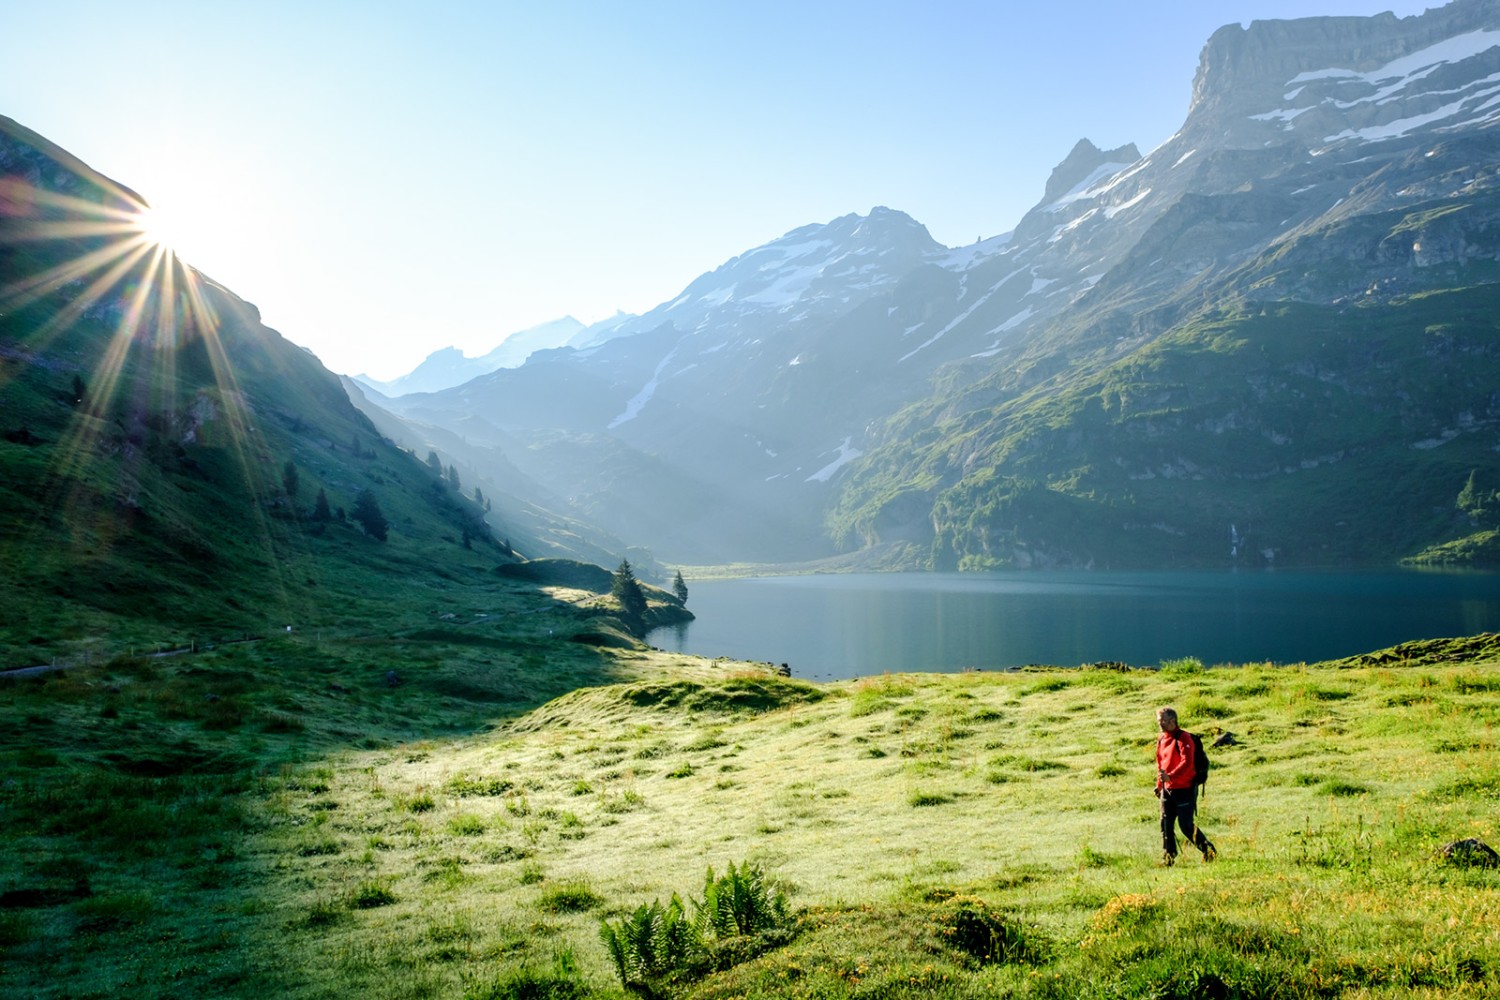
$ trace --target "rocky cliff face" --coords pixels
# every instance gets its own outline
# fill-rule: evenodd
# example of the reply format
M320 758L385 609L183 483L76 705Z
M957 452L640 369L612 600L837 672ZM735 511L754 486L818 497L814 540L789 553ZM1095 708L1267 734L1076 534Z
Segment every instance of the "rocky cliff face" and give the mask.
M1209 482L1216 464L1189 448L1155 447L1187 431L1175 419L1139 417L1143 399L1171 406L1172 388L1133 376L1114 388L1120 365L1179 371L1168 343L1231 368L1247 363L1236 351L1209 352L1185 331L1206 329L1204 317L1291 301L1337 310L1396 307L1406 296L1500 279L1495 191L1500 114L1500 8L1480 0L1460 0L1419 17L1316 18L1221 28L1205 46L1188 116L1178 133L1143 157L1132 145L1106 151L1082 140L1056 168L1039 202L1007 236L955 250L936 245L916 221L885 208L794 231L697 279L677 298L577 349L552 352L452 391L401 401L409 418L483 427L517 464L621 533L679 561L803 558L825 552L829 535L843 545L902 545L919 564L1097 563L1109 551L1151 552L1117 542L1126 531L1174 539L1174 560L1220 559L1222 525L1211 542L1194 540L1214 519L1179 527L1159 512L1128 514L1140 493L1097 477L1105 465L1161 480ZM1253 409L1204 407L1202 426L1239 426ZM1343 449L1319 438L1319 450L1274 467L1299 469ZM1261 383L1312 399L1298 380L1265 371ZM1381 366L1364 367L1358 394L1379 394ZM1489 417L1460 424L1457 412L1430 419L1478 435ZM1276 351L1315 354L1318 345L1275 337ZM1311 402L1294 422L1307 427L1323 419ZM1187 366L1204 385L1219 368ZM1401 434L1443 433L1415 421ZM1268 440L1303 436L1267 425ZM1261 474L1234 467L1223 482ZM1088 499L1108 494L1108 516ZM1093 385L1096 404L1073 394ZM1354 559L1357 545L1327 558Z

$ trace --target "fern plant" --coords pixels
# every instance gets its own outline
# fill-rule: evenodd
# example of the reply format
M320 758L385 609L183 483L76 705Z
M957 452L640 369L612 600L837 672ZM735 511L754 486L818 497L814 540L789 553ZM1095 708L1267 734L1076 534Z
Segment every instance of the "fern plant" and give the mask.
M603 920L600 933L625 989L650 1000L666 998L672 986L749 959L792 938L793 924L785 893L776 888L759 867L746 862L737 867L731 863L725 876L717 876L711 866L707 872L702 899L692 901L693 914L689 917L680 897L674 893L666 905L657 900L616 921Z
M720 938L749 935L785 927L791 922L785 893L771 887L762 869L746 861L738 868L731 862L725 875L717 878L712 867L708 867L702 901L695 904L697 908L696 919L702 929Z
M697 921L688 918L680 898L675 893L664 907L659 900L639 907L633 913L615 922L603 921L600 933L622 983L627 989L649 998L664 997L664 989L674 975L690 966L702 950L701 933Z

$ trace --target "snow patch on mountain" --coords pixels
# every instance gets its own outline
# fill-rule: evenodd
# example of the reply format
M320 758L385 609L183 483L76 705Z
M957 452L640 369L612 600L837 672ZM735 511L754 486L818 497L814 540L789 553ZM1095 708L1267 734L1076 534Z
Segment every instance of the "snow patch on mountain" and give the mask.
M838 456L830 463L808 477L805 482L827 482L840 468L863 455L863 451L851 447L852 438L847 436L838 447Z
M612 430L638 416L644 407L654 395L659 385L662 373L674 359L679 348L675 347L659 362L651 378L643 388L627 402L625 409L607 425L607 429Z
M1371 85L1384 85L1376 93L1362 97L1348 104L1385 100L1416 81L1426 77L1444 65L1462 61L1500 45L1500 31L1480 30L1448 38L1418 51L1391 61L1377 70L1362 72L1337 67L1302 73L1288 81L1288 87L1325 79L1336 79L1340 82L1360 82Z
M1096 191L1095 187L1131 166L1131 163L1108 162L1098 166L1081 181L1068 191L1041 210L1051 213L1060 212L1075 202L1096 198L1100 192L1108 189L1108 184Z
M912 350L897 359L897 363L903 363L940 339L964 321L999 291L1012 278L1026 270L1022 269L1010 273L998 282L987 292L935 334ZM904 335L909 334L919 327L910 327Z
M1441 125L1448 128L1481 124L1500 119L1500 72L1471 80L1462 86L1440 90L1424 90L1421 85L1441 69L1490 52L1500 45L1500 30L1481 29L1450 37L1367 71L1335 66L1299 73L1286 82L1282 106L1248 116L1252 120L1279 124L1284 131L1294 129L1296 121L1309 111L1321 109L1342 114L1355 110L1367 114L1370 109L1398 109L1401 101L1456 97L1435 109L1386 121L1346 128L1323 137L1325 144L1353 140L1369 142L1398 138L1425 127Z

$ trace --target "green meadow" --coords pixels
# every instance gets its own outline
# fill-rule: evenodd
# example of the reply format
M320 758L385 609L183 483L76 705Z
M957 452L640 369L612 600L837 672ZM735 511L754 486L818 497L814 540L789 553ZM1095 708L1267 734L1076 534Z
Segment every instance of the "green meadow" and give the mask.
M295 634L178 657L116 660L6 682L0 693L0 995L20 997L996 997L1452 997L1493 995L1500 976L1500 873L1443 859L1440 846L1469 837L1496 843L1500 686L1495 639L1426 644L1336 664L1215 666L1183 660L1153 670L1085 668L890 676L818 685L776 677L766 666L550 640L567 601L500 623L471 622L404 637L324 640ZM1162 869L1153 784L1154 709L1175 704L1189 730L1236 739L1218 750L1199 819L1221 855L1207 864L1191 851ZM749 934L697 922L676 938L658 919L677 897L684 923L702 914L708 882L738 867L786 910ZM600 930L607 925L639 952L631 986Z

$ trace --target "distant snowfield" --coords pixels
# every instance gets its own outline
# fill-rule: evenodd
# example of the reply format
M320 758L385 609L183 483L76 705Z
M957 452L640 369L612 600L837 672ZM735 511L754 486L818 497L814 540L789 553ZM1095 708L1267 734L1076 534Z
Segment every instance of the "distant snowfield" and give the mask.
M1109 162L1100 165L1086 177L1067 192L1042 209L1051 213L1057 213L1076 201L1091 199L1109 188L1109 184L1095 192L1095 185L1114 177L1118 173L1130 167L1131 163Z
M627 403L626 408L607 425L607 429L612 430L636 417L653 396L659 385L662 373L676 356L678 348L674 347L658 364L651 378L643 388Z
M839 455L835 460L817 471L807 478L806 482L827 482L840 468L863 455L863 451L851 447L852 437L846 437L838 447Z
M1392 104L1403 92L1445 66L1464 61L1500 46L1500 30L1480 30L1453 37L1392 61L1375 70L1363 71L1334 67L1301 73L1287 81L1283 99L1290 105L1250 116L1252 120L1278 122L1287 130L1298 117L1317 106L1329 106L1345 111L1359 106ZM1430 92L1429 96L1450 96L1458 98L1432 111L1358 129L1349 129L1324 137L1323 141L1331 143L1349 140L1374 141L1401 137L1419 128L1441 122L1456 126L1476 124L1500 116L1500 72L1474 81L1459 89ZM1332 84L1333 93L1325 92L1307 104L1293 106L1289 104L1307 93L1309 84ZM1371 87L1369 92L1342 99L1339 94L1355 93Z

